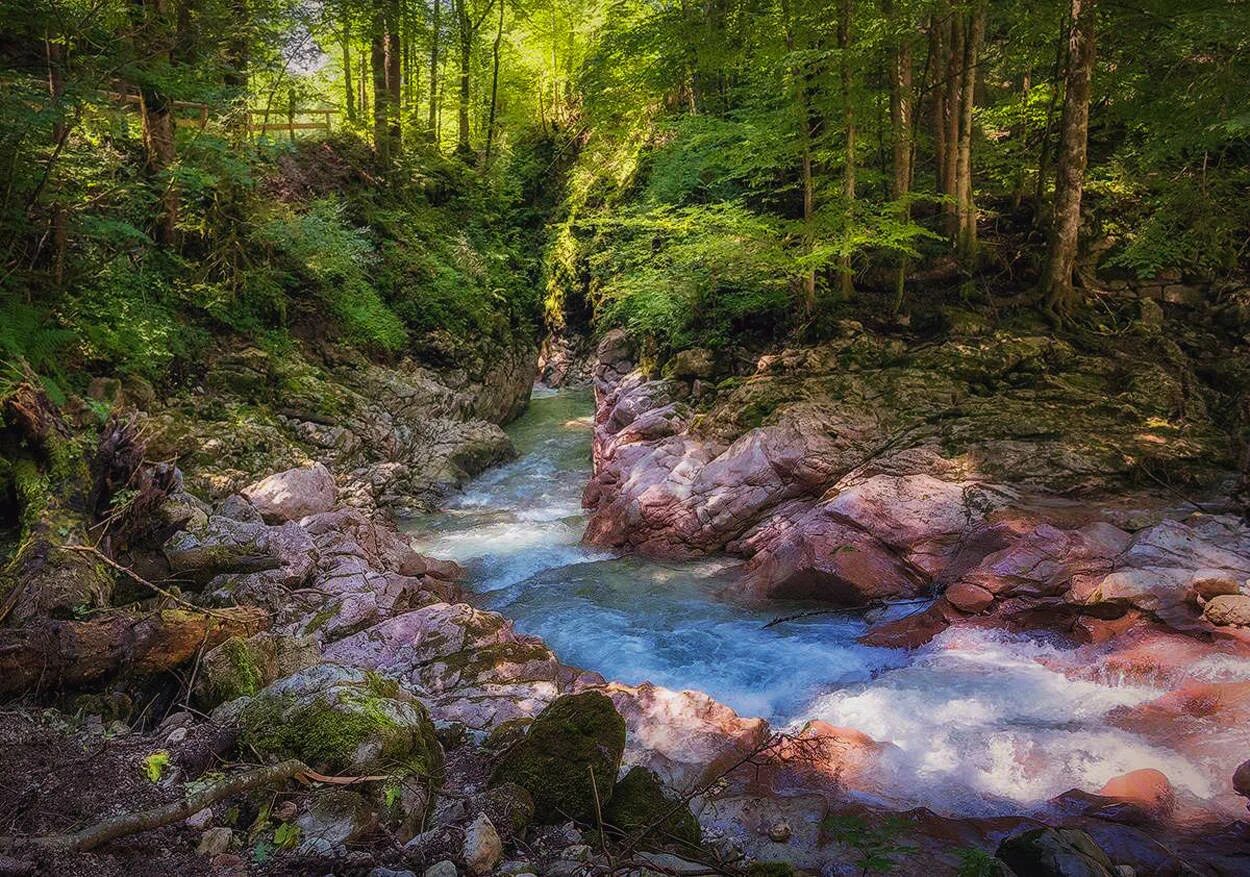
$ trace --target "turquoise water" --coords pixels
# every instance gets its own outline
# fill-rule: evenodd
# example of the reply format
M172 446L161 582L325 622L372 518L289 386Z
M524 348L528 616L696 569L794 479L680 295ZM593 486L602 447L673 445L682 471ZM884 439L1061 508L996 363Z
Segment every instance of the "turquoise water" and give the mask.
M881 793L903 805L924 805L945 813L1003 813L1034 809L1072 787L1095 791L1111 777L1145 766L1162 769L1183 793L1241 812L1226 788L1238 752L1250 751L1250 732L1239 732L1209 757L1190 758L1108 724L1109 712L1157 698L1164 689L1128 683L1098 669L1099 655L1036 638L993 630L953 629L916 652L868 648L854 642L866 625L861 618L826 614L765 628L765 624L796 609L780 605L765 612L730 602L718 594L735 572L731 559L665 563L617 555L580 544L587 517L579 500L590 471L592 401L589 392L539 390L527 412L508 428L520 457L477 478L438 513L409 523L418 550L458 560L469 569L476 602L514 619L519 630L541 636L563 661L629 684L650 681L669 688L702 690L744 715L766 717L779 726L815 718L855 728L892 745L882 760L878 780ZM1250 679L1250 662L1212 666L1213 679Z

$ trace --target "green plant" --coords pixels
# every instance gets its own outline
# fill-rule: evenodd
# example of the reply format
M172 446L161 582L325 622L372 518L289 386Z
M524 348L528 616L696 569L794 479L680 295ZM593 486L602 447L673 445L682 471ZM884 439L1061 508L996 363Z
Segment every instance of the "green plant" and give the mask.
M168 752L164 750L157 750L147 756L144 760L144 773L151 782L156 783L160 781L165 769L170 764L170 756Z
M850 848L855 854L861 877L867 877L872 874L889 874L898 865L896 858L917 852L919 848L901 841L900 836L907 830L907 822L894 816L871 824L867 819L851 815L839 815L829 814L823 824L823 829L836 843Z

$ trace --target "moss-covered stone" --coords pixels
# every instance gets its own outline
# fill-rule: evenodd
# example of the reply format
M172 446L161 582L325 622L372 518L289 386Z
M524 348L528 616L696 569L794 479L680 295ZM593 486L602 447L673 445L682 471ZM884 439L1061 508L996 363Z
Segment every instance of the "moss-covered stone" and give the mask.
M673 843L696 846L701 842L701 830L688 805L667 794L658 777L651 771L642 767L634 767L614 786L609 803L604 811L604 822L627 835L655 826L646 836L646 840L659 844Z
M438 780L442 770L442 749L425 708L392 680L330 664L323 664L282 680L257 693L239 712L240 741L263 755L299 758L318 770L329 773L348 772L400 775L409 773Z
M307 638L284 636L267 630L250 637L232 637L205 654L197 681L195 694L203 709L210 709L222 703L241 697L254 695L281 676L297 672L315 663L319 659L320 651L315 642Z
M558 698L535 719L526 737L506 752L492 775L491 785L513 782L527 790L534 799L536 820L547 823L570 819L591 823L595 817L595 787L602 806L609 802L624 750L626 734L625 723L608 697L598 692L590 691Z
M746 871L747 877L795 877L796 871L790 863L773 861L761 862L751 862Z

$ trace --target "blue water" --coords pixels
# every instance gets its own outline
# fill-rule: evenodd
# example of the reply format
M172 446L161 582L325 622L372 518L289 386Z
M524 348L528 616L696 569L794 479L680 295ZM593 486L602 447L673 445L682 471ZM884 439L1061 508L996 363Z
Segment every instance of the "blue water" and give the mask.
M1044 640L1000 631L954 628L917 652L867 648L854 641L867 625L857 616L822 615L765 627L770 620L802 608L779 605L766 611L730 602L719 593L735 572L732 559L664 563L617 555L580 544L587 517L579 499L590 472L592 398L585 391L537 391L527 412L508 428L520 457L484 474L447 502L443 510L407 525L420 551L457 560L469 568L476 603L514 618L518 630L541 636L565 663L599 672L611 680L703 691L741 713L785 725L813 717L862 730L877 740L894 744L880 763L879 791L903 805L923 805L948 813L1004 813L1032 809L1072 787L1095 791L1111 777L1143 766L1161 769L1185 792L1203 800L1220 796L1235 763L1230 755L1195 761L1108 724L1108 712L1154 699L1162 690L1118 681L1098 672L1097 655L1067 651ZM1250 661L1220 672L1250 679ZM1240 753L1250 741L1248 732L1228 749Z

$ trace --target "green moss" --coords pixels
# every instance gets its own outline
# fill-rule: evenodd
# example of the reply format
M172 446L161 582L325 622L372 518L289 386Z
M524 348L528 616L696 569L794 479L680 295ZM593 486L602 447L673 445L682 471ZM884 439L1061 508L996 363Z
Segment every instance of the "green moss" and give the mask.
M293 756L324 770L337 772L365 768L385 771L397 776L418 775L431 778L442 776L442 752L432 723L419 703L395 701L391 695L399 695L398 684L372 675L362 687L344 686L335 689L334 697L324 694L303 698L292 695L259 695L245 707L240 717L241 739L259 752ZM365 765L358 763L362 752L374 749ZM413 721L401 720L404 709L415 713Z
M215 651L220 658L214 661L211 671L205 669L208 679L203 697L207 706L212 706L244 696L254 695L266 685L266 679L257 655L243 638L235 636L222 643Z
M590 691L558 698L535 719L526 737L506 753L492 774L491 785L513 782L527 790L534 799L537 820L548 823L568 819L590 822L594 820L596 786L601 804L608 804L625 745L626 726L610 699L601 693Z
M304 635L312 635L325 626L337 613L335 609L326 607L320 610L310 619L304 630Z
M701 830L688 805L678 803L677 799L667 795L659 779L653 772L642 767L633 767L615 786L603 815L606 823L628 835L655 826L646 836L646 840L659 844L675 843L697 847L701 840Z

